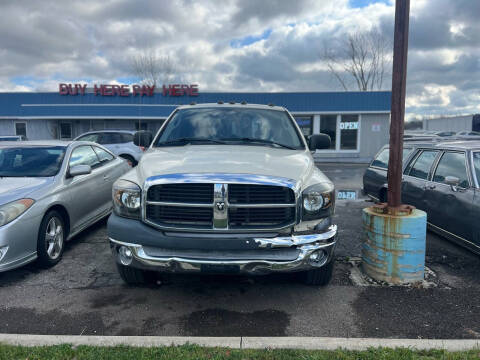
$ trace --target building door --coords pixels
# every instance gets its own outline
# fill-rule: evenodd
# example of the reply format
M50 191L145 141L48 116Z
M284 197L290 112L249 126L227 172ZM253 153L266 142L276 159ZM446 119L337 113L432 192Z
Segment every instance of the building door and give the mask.
M336 148L337 130L337 115L322 115L320 119L320 133L323 133L329 135L331 140L330 146L329 150L335 150Z
M69 122L61 122L59 126L60 126L60 139L63 140L67 140L72 139L72 124Z
M27 138L27 126L26 122L15 122L15 135L20 136L24 136L22 137Z

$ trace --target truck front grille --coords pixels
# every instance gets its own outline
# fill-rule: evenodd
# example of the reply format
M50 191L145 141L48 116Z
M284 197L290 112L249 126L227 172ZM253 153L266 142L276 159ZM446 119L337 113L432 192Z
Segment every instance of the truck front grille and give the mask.
M267 230L283 228L293 225L296 220L296 203L294 191L289 187L253 184L174 183L173 183L152 185L147 189L144 216L146 222L159 227L168 229L205 230L211 229L220 230Z
M271 226L280 227L295 221L295 207L279 208L266 208L229 208L228 212L229 220L229 225L231 229L252 228L250 227L258 228L269 227Z
M251 204L267 204L290 203L295 203L295 197L294 192L290 188L279 186L260 185L242 184L230 184L228 188L229 194L229 203L232 204L238 203Z
M190 203L198 203L213 204L213 184L203 183L193 183L191 184L164 184L152 186L148 190L147 199L148 201L167 202Z
M213 212L213 208L209 207L204 208L200 207L171 206L153 205L148 204L146 208L146 218L152 221L159 225L172 226L190 226L207 228L212 226Z

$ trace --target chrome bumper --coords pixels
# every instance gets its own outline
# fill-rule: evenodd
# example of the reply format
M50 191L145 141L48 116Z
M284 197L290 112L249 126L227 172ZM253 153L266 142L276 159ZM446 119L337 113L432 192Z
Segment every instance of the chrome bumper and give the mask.
M259 237L252 238L246 241L253 241L258 247L259 251L266 248L271 249L278 248L293 247L299 250L299 254L295 260L289 261L245 260L222 260L206 258L189 258L172 256L168 257L154 257L146 254L142 245L123 242L110 238L112 251L120 264L118 251L121 246L127 247L131 251L132 259L130 266L143 269L164 272L205 272L211 270L211 272L231 272L247 274L264 274L276 272L289 272L302 271L323 266L331 261L336 244L337 226L332 224L325 232L305 235L294 235L286 237L263 238Z

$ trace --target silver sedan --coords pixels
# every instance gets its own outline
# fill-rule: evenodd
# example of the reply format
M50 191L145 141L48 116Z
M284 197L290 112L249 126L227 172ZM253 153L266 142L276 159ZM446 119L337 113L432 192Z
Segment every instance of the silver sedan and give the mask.
M112 209L111 194L113 182L130 169L128 163L97 144L85 142L42 141L44 142L0 142L0 271L6 271L23 265L37 259L40 266L49 267L59 262L62 256L65 242L86 228L110 213Z

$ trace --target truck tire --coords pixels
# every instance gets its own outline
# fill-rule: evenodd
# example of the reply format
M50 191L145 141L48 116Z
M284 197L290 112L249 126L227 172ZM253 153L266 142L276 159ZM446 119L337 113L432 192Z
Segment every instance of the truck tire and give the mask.
M123 154L119 156L124 159L128 162L131 167L135 167L137 164L136 160L131 156L127 154Z
M310 285L314 285L323 286L327 285L330 281L332 277L334 264L334 258L329 263L317 269L310 270L303 273L303 280L305 284Z
M127 266L122 265L117 263L117 269L120 276L125 283L129 285L141 285L147 283L147 271L142 270Z

